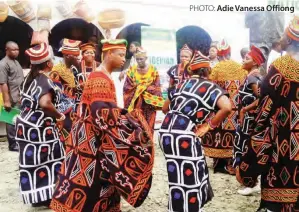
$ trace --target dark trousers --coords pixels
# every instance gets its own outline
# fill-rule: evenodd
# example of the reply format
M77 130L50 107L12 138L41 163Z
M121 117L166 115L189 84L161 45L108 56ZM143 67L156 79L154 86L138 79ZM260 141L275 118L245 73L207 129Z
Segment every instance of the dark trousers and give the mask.
M16 139L15 141L16 134L16 130L15 125L6 124L6 130L8 142L9 148L9 150L14 148L16 145ZM12 103L12 107L15 107L20 108L20 105L17 103Z
M15 125L6 124L6 129L7 137L8 141L9 149L13 149L16 145L15 136L16 136L16 132Z

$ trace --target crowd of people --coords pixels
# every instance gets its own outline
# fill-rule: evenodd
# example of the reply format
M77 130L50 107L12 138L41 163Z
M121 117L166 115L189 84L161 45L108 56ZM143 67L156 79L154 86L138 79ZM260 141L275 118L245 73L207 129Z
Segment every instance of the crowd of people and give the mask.
M111 76L112 71L123 68L126 61L127 41L122 39L102 40L101 64L94 59L98 51L93 43L82 43L76 40L63 39L60 51L63 55L63 59L55 65L52 47L45 43L41 43L30 48L25 52L30 59L32 69L25 78L17 59L19 53L18 44L9 40L6 45L6 57L0 61L0 83L5 110L9 111L16 106L21 111L14 125L7 124L7 134L10 151L19 151L19 161L20 191L25 204L30 204L34 207L45 206L58 212L67 211L121 211L120 204L121 197L134 207L139 207L147 197L153 182L154 146L154 128L157 110L161 110L166 115L158 132L159 143L166 160L165 170L168 174L169 196L168 211L183 212L199 212L214 196L207 166L206 157L213 158L213 171L234 176L245 188L238 191L242 196L261 190L261 202L258 211L281 212L299 212L299 115L298 91L299 85L299 17L295 17L286 30L282 38L273 45L273 50L280 53L267 68L267 74L262 73L263 66L267 61L264 50L253 45L241 50L243 65L231 60L231 46L224 40L212 44L208 56L204 55L197 49L192 49L186 44L180 49L180 62L168 70L169 81L168 98L163 100L161 90L159 72L156 67L147 62L147 51L137 42L130 43L130 51L133 55L129 67L121 72L119 80L124 80L123 94L124 108L117 106L115 83Z

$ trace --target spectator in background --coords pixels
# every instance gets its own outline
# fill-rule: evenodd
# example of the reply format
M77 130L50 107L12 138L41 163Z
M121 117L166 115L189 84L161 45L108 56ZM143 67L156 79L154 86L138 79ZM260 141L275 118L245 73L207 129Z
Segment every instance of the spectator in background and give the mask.
M129 67L123 89L124 103L124 107L130 112L135 109L140 109L153 133L154 133L154 128L156 117L156 111L162 108L164 101L162 97L160 81L159 73L155 66L146 62L148 58L145 50L138 46L135 56L136 56L137 64Z
M92 35L88 40L88 43L90 43L94 44L95 48L95 61L99 63L96 64L99 65L101 54L100 56L100 51L98 45L98 37L96 35Z
M216 44L212 44L209 51L210 67L213 68L219 61L217 56L218 50L217 51L217 46Z
M167 71L167 74L169 77L170 78L169 83L168 93L172 93L175 92L176 88L176 86L184 80L184 79L189 78L189 73L187 72L185 72L185 68L192 58L193 54L193 50L186 44L184 44L184 45L180 51L180 62L179 64L172 67Z
M2 92L4 109L9 112L14 107L19 107L20 93L19 88L22 83L24 79L23 71L21 66L17 60L16 60L19 54L19 47L17 43L10 41L6 43L6 55L0 62L0 89ZM14 125L6 124L6 129L9 146L9 151L18 151L18 148L16 144L15 137L16 133Z
M133 65L137 64L135 54L137 50L138 47L141 47L140 43L136 41L132 41L134 42L131 42L129 49L130 54L132 54L132 58L131 56L129 67L133 66ZM128 69L126 69L122 71L119 77L120 82L121 81L123 80Z
M245 57L246 55L249 51L250 50L246 47L245 47L241 49L240 53L243 61L245 60Z

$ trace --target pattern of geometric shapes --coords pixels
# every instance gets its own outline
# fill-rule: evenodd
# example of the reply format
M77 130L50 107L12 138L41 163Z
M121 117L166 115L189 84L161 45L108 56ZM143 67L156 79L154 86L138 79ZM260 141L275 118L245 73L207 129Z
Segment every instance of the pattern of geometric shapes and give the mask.
M52 198L57 177L59 171L65 154L63 146L59 138L59 134L55 126L55 123L53 118L45 114L39 105L39 100L41 96L47 93L55 92L55 95L53 104L57 105L59 101L59 94L60 90L56 87L50 79L43 74L38 75L32 82L27 90L25 90L24 85L21 89L21 113L16 122L16 140L19 146L20 151L19 158L20 180L20 188L22 197L25 204L30 204L48 200Z
M173 80L173 87L177 86L182 81L184 73L184 69L183 64L180 64L176 65L170 68L167 73L169 77Z
M243 122L243 126L238 126L237 125L236 130L237 128L235 138L233 144L234 148L233 149L233 165L235 168L238 164L239 166L240 158L246 150L248 145L248 143L250 140L250 133L253 131L252 126L254 123L254 113L250 112L246 112L244 116ZM254 85L260 86L259 85L262 79L262 76L258 73L256 74L249 74L246 78L244 82L245 83L240 86L237 96L237 100L238 104L237 105L238 113L244 107L246 107L254 102L257 98L255 95L251 86ZM235 117L236 122L238 122L238 117L239 116Z
M69 68L66 67L65 63L61 62L53 67L52 71L49 74L49 76L52 80L62 91L59 103L57 106L57 108L61 113L65 114L66 118L64 122L64 134L66 134L61 137L62 142L64 142L67 138L72 126L72 122L76 119L76 104L75 97L76 87L75 78L74 74L78 71L77 70L73 65Z
M291 102L291 111L290 115L291 123L291 130L295 128L297 130L299 130L299 124L298 126L299 118L299 101L295 101L297 102Z
M295 133L291 133L290 143L289 148L290 146L290 159L292 160L299 161L299 132L293 132Z
M298 197L298 189L262 189L262 199L266 201L272 202L276 202L281 203L281 202L288 203L294 203L297 201Z
M182 63L171 67L167 72L167 74L169 77L170 78L168 91L168 95L173 95L176 89L176 86L181 83L184 79L186 79L190 77L188 73L188 72L185 71L185 68L186 64Z
M272 211L298 211L298 200L299 192L298 187L299 183L298 172L299 168L298 157L299 130L298 125L298 104L299 98L298 94L299 82L299 73L298 71L299 63L289 56L283 56L274 62L270 69L261 86L261 95L256 113L256 118L253 127L253 131L247 150L241 158L241 164L238 170L238 181L244 184L248 182L249 186L254 186L257 178L261 173L261 179L268 179L261 181L262 197L261 208L267 208ZM242 164L247 164L246 170L242 168Z
M233 112L229 114L229 115L222 123L222 129L227 130L235 130L237 128L238 124L237 117L238 113L237 111L233 111Z
M74 66L71 66L71 69L74 75L75 79L76 86L75 95L75 99L76 109L77 109L80 103L83 90L81 86L83 84L86 82L90 74L93 70L92 68L86 68L86 73L84 73L83 74L82 69L83 68L79 69Z
M180 211L184 212L191 211L199 211L206 203L212 199L213 195L211 187L208 178L208 169L205 160L205 158L201 144L202 140L196 136L193 131L196 125L206 122L208 117L216 110L216 104L218 100L224 93L220 87L213 83L207 80L190 78L182 83L177 89L171 99L170 109L165 118L159 131L160 141L160 145L165 156L167 166L169 189L169 204L168 211Z
M288 182L291 176L286 167L284 167L281 172L280 174L280 178L283 184L286 185Z
M138 109L142 111L145 118L148 124L152 130L152 134L154 132L154 128L156 117L156 110L161 109L164 103L164 99L162 97L160 81L159 73L155 66L151 65L148 66L147 74L141 74L139 73L137 65L131 66L127 74L127 76L124 85L123 89L124 101L124 108L130 112L134 109Z
M232 153L233 147L233 142L236 134L235 133L237 129L238 125L237 116L238 95L238 91L241 85L246 77L247 73L242 67L241 65L231 60L219 62L212 70L210 77L211 80L217 84L226 91L232 105L232 111L226 119L216 128L212 131L208 132L205 136L203 140L203 144L204 148L209 148L207 151L210 153L209 157L222 159L227 158L232 158L233 154L229 155L229 157L227 153ZM228 151L224 151L225 148ZM210 149L214 149L213 151Z
M125 115L121 115L116 103L115 90L113 82L102 72L92 72L85 86L79 110L84 112L73 126L72 131L66 143L67 156L59 175L59 180L56 188L54 192L51 208L57 212L68 211L76 211L80 212L89 211L120 211L120 198L121 196L130 204L135 207L140 206L146 198L151 186L153 162L154 161L152 136L151 131L140 110L135 110Z

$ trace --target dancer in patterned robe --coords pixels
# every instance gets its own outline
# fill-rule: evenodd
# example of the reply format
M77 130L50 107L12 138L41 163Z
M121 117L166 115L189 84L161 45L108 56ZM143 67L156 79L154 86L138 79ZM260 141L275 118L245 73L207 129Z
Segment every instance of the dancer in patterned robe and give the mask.
M168 92L175 92L177 84L178 85L183 80L188 78L188 72L185 72L185 65L189 63L191 59L193 54L193 50L191 48L190 49L186 43L182 48L180 52L180 64L178 64L170 68L167 73L170 79L169 84ZM165 114L169 111L169 107L170 103L169 99L166 99L164 104L162 108L163 113Z
M54 83L61 88L64 94L61 98L67 102L71 102L71 104L64 106L66 107L64 111L62 111L66 117L64 129L61 134L63 142L66 140L70 132L73 123L76 119L76 82L75 78L80 72L78 68L78 63L77 58L80 54L79 46L81 41L70 40L68 39L64 39L63 44L60 50L63 54L64 60L53 67L53 69L50 74L50 76Z
M210 78L213 81L221 87L228 92L233 108L233 110L227 118L222 122L221 126L217 127L214 131L208 132L203 140L203 144L205 152L205 155L210 157L214 159L214 173L219 172L231 174L235 174L235 171L232 165L233 151L233 143L237 126L237 110L236 106L237 102L237 95L240 85L244 80L248 71L243 70L241 65L231 60L230 59L230 47L224 39L218 45L218 54L220 62L213 68Z
M246 143L250 142L250 135L252 132L252 127L255 118L254 111L256 108L258 102L259 92L259 88L262 78L259 68L265 62L265 58L263 54L259 48L252 46L250 51L244 56L243 63L243 68L249 72L245 80L244 84L242 84L239 90L237 98L238 106L237 104L238 112L238 120L239 118L238 126L234 142L234 149L233 166L235 167L239 165L240 159L245 150L244 148ZM246 187L243 189L238 190L238 193L242 195L250 195L255 192L260 192L260 184L257 184L257 186L253 188Z
M138 48L136 54L135 54L138 65L131 66L128 72L123 89L124 99L124 107L130 112L134 109L138 109L142 110L145 117L153 133L156 117L156 110L161 109L164 103L161 91L159 74L157 70L154 66L150 64L146 64L147 57L145 52L142 48Z
M295 17L287 29L282 39L281 44L287 55L281 57L274 61L270 67L269 71L261 84L261 95L256 113L256 118L253 127L253 131L250 142L247 143L244 154L241 158L240 164L237 168L237 178L239 182L246 186L252 187L256 186L257 178L261 173L261 200L260 209L264 209L275 212L299 212L299 140L298 136L299 132L299 118L298 114L299 108L299 98L298 94L299 90L299 17Z
M25 204L31 204L34 206L49 206L54 190L54 186L56 182L58 173L64 158L65 153L62 144L59 139L58 130L55 125L59 125L62 129L64 117L55 107L60 101L60 89L47 77L53 66L52 60L53 53L47 44L43 43L27 50L26 54L30 56L31 66L31 70L24 82L21 88L21 113L16 122L16 140L20 149L19 159L20 183L20 188L22 197Z
M237 99L238 117L239 121L234 143L234 155L233 160L234 167L239 164L240 158L244 151L244 147L245 143L249 142L250 136L251 131L252 133L252 127L254 120L254 110L256 109L259 93L259 88L262 78L261 73L260 75L259 67L265 62L265 58L261 50L254 46L252 46L250 52L248 52L244 58L243 64L243 68L249 72L244 82L240 87L239 91L237 95Z
M201 137L210 130L212 130L224 120L231 111L231 104L229 99L225 94L226 92L217 85L207 79L210 66L209 59L201 54L199 51L196 51L193 58L188 66L190 74L190 78L178 85L175 93L169 92L169 98L171 101L170 109L165 118L159 131L160 145L165 156L167 166L169 189L169 197L168 212L185 212L190 211L199 212L204 205L213 198L213 192L209 180L208 170L203 150L201 144ZM212 117L213 113L217 113Z
M104 59L102 64L99 69L91 73L88 80L85 84L83 93L79 109L80 114L80 118L73 126L71 136L67 141L66 158L60 172L58 184L54 193L51 208L57 212L67 211L88 212L120 212L120 200L121 196L130 204L135 207L140 206L146 198L151 186L154 157L152 134L150 129L140 110L134 110L130 113L117 107L116 99L115 88L111 75L112 70L124 66L126 50L125 40L112 40L110 41L102 41L103 45Z
M170 68L167 73L170 78L169 87L169 92L171 92L175 91L176 87L183 79L188 78L188 73L184 71L185 69L186 64L188 64L189 63L191 59L193 54L193 50L186 44L185 44L180 51L180 63Z
M80 72L75 75L76 87L75 96L76 94L76 101L75 99L76 104L76 108L78 108L81 98L84 87L84 85L88 78L90 74L91 73L95 71L98 65L96 61L95 60L96 46L92 43L85 43L87 44L82 44L80 47L82 54L83 57L81 61L81 68Z

